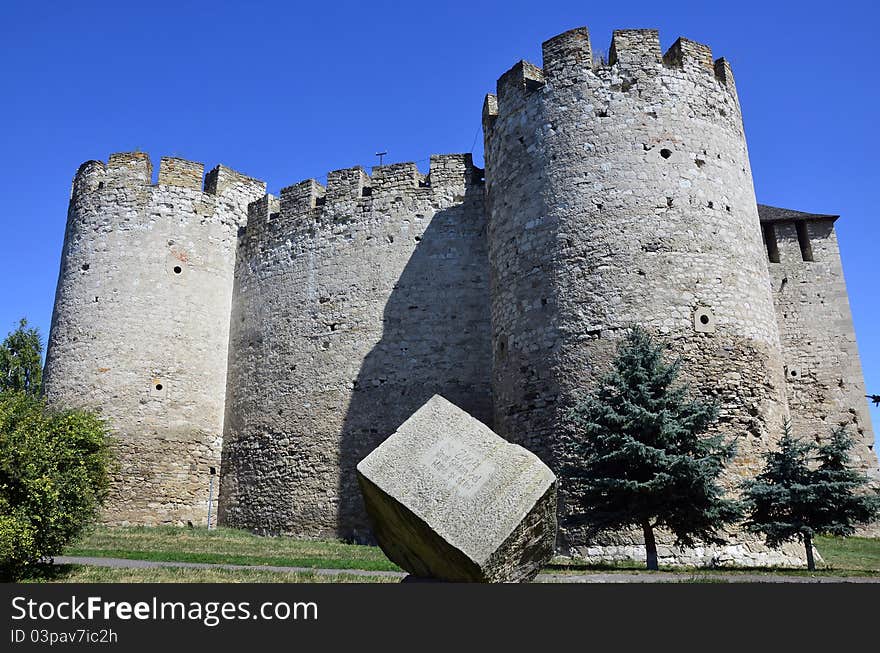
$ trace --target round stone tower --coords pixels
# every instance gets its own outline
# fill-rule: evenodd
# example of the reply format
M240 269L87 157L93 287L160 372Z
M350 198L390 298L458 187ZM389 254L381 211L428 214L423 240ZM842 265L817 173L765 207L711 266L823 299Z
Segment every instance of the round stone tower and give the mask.
M730 67L722 58L713 62L709 47L681 38L663 56L655 30L615 31L607 62L595 62L585 27L564 33L543 44L543 70L522 61L497 81L497 96L488 95L484 107L494 369L495 427L501 434L532 449L558 470L562 413L608 369L617 344L627 328L639 324L672 345L672 354L683 357L683 374L697 393L720 401L720 430L738 439L738 456L725 481L731 486L742 476L753 475L760 465L758 455L780 434L786 408L779 338L741 115ZM562 478L561 517L577 507ZM561 545L583 545L584 534L563 528Z
M115 434L118 467L103 519L112 523L206 523L210 474L219 470L226 373L228 330L237 235L246 220L248 203L265 193L265 185L220 166L209 173L202 187L203 164L163 157L156 186L152 184L152 164L145 153L112 154L107 164L91 160L80 167L73 184L45 369L44 392L50 404L67 407L82 406L99 410Z
M482 170L473 167L470 155L432 156L429 175L420 174L414 162L375 167L369 177L360 167L329 172L326 188L312 179L281 190L280 200L268 196L251 205L248 225L239 249L231 321L229 379L223 449L221 523L265 533L282 533L308 537L339 537L367 542L371 537L354 472L355 465L435 394L439 394L488 424L491 420L488 265Z

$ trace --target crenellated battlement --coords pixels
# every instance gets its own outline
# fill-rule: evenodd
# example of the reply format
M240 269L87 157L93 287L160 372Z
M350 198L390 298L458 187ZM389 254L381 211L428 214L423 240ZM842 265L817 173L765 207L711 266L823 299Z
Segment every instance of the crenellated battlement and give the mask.
M290 223L296 220L310 217L314 219L319 205L323 204L327 189L314 179L309 179L281 189L280 194L280 217L286 223Z
M624 71L628 73L635 73L645 71L654 72L655 66L661 62L661 51L658 31L653 29L614 30L609 51L608 65L612 66L617 65Z
M261 194L265 192L265 183L219 164L204 176L204 164L176 157L161 157L157 182L152 183L153 167L149 154L142 152L111 153L107 163L93 160L82 164L74 177L71 197L105 189L136 188L167 186L193 190L203 194L217 196L230 191Z
M204 164L175 157L161 157L158 178L158 185L164 185L177 186L199 190L203 189Z
M260 194L265 193L266 184L261 180L245 175L223 165L218 165L206 175L204 183L204 193L217 196L222 195L230 191L241 191Z
M702 89L711 81L737 99L730 63L724 59L713 60L711 47L680 36L664 54L661 49L659 34L657 29L630 29L613 31L607 61L596 57L587 27L579 27L550 38L542 44L543 68L526 61L520 61L497 80L496 93L487 95L483 107L483 124L486 131L490 131L500 112L503 116L549 84L554 88L564 87L574 83L585 82L592 88L607 87L611 90L629 90L634 84L678 71L685 75L693 75L700 84ZM644 97L650 101L650 94Z
M149 155L143 152L125 152L110 154L107 166L106 185L111 188L122 187L128 187L147 186L151 184L153 168Z
M521 60L497 80L496 89L496 95L499 105L510 106L515 104L525 96L541 88L545 83L545 77L542 69L527 61Z
M286 238L291 235L307 233L325 225L331 227L366 219L389 203L424 201L429 205L446 206L462 202L467 194L475 189L482 198L483 170L473 165L472 156L468 154L431 155L429 174L421 174L415 162L405 162L373 167L369 176L361 166L328 171L326 186L310 179L282 188L278 200L267 195L248 206L248 223L245 240L250 244L282 235Z
M90 160L81 164L76 173L73 180L71 190L71 200L75 196L86 194L103 188L105 178L107 169L106 165L103 161Z
M120 218L123 224L152 224L158 219L170 216L169 210L180 212L191 211L199 216L201 221L223 224L236 229L246 224L248 203L266 194L266 187L264 182L242 174L224 166L217 166L204 177L204 164L176 157L161 157L156 184L152 180L153 166L148 154L141 152L112 153L106 163L99 161L87 161L80 166L73 180L70 198L69 222L76 223L86 220L112 224L113 220Z
M593 54L588 29L584 27L579 27L560 34L544 42L542 46L543 71L548 80L560 77L571 77L574 73L593 69Z
M679 37L663 56L663 62L669 66L678 67L686 69L702 70L714 73L714 66L711 47L682 37Z
M347 202L358 202L362 197L369 196L372 192L372 180L359 165L351 168L337 170L329 172L327 176L327 183L325 195L325 203L333 204Z

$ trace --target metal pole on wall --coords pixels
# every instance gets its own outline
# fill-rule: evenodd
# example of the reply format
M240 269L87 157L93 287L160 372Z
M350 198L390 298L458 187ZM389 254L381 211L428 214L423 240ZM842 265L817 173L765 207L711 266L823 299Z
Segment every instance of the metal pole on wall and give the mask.
M212 527L211 522L213 491L214 480L216 473L216 468L212 466L208 469L210 469L210 474L209 491L208 504L207 527L209 531Z

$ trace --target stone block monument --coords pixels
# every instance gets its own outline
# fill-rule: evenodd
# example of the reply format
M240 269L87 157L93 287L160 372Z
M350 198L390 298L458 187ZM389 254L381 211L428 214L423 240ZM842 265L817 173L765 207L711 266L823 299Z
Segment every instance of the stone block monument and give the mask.
M519 582L532 579L553 554L556 534L556 477L550 469L531 452L498 436L482 423L437 394L401 425L399 429L357 465L357 476L375 535L387 557L415 576L462 582Z

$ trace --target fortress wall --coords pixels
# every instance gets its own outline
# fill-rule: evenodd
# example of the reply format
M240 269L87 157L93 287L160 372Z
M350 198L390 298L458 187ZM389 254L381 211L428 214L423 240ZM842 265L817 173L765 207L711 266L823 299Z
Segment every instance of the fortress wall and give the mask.
M834 226L834 216L826 218L772 223L772 237L777 245L779 261L769 263L781 335L787 387L793 431L796 436L822 441L839 425L846 425L857 443L852 453L856 466L880 484L880 473L856 340Z
M469 155L432 156L429 175L421 175L412 162L374 168L371 177L358 168L329 172L326 189L312 179L281 190L280 199L267 197L251 205L249 223L239 249L232 314L228 390L222 472L221 523L265 533L283 533L306 537L341 537L365 541L371 539L354 474L354 466L436 392L487 423L491 423L488 275L482 171L473 167Z
M624 329L638 323L671 343L696 391L721 402L720 430L739 439L739 455L725 480L729 487L759 470L761 454L779 437L786 407L779 338L741 117L730 68L722 59L713 63L710 48L681 38L662 56L656 30L615 31L608 66L594 65L587 29L569 31L545 43L543 70L522 61L498 80L497 97L489 96L484 107L492 300L493 371L496 426L501 434L532 449L557 470L564 455L560 417L608 368ZM576 509L576 498L563 477L559 516ZM563 528L560 543L577 547L587 542L586 534ZM624 545L636 542L623 534L609 543Z
M206 523L209 467L219 467L225 387L229 315L237 234L246 219L246 203L265 193L265 184L219 167L208 175L229 182L218 192L201 190L203 164L163 157L156 185L151 185L153 167L146 153L112 154L107 164L93 160L82 165L74 180L46 362L44 392L51 405L82 406L97 409L109 422L116 436L119 469L102 519L112 523Z

